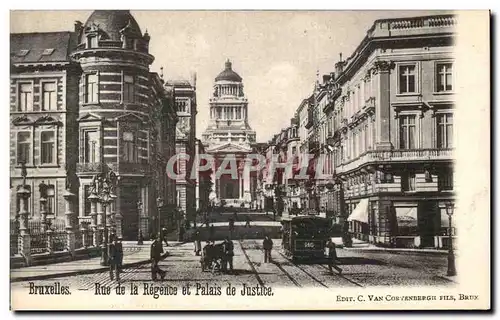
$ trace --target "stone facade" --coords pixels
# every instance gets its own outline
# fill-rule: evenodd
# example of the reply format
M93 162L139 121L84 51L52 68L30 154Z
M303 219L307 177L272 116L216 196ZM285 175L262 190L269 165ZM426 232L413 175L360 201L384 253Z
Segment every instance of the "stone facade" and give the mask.
M225 64L225 68L215 79L213 96L210 100L210 118L208 127L202 135L202 140L207 153L214 156L213 173L211 179L214 183L212 199L219 204L224 203L229 206L238 207L242 206L250 207L253 202L252 195L256 186L251 177L255 172L251 174L244 164L246 155L252 153L252 146L255 142L256 135L249 125L248 112L248 101L244 93L242 80L240 76L232 70L232 63L228 60ZM227 155L233 157L238 167L238 177L234 178L229 175L216 176L217 170L223 162Z
M299 148L301 152L315 155L312 168L317 168L320 156L327 160L323 169L326 179L301 182L301 194L307 207L318 213L324 212L357 238L383 245L414 247L446 247L448 220L444 205L454 201L453 154L454 60L455 16L443 15L398 19L377 20L351 56L335 64L335 70L316 83L313 94L302 102L297 111L298 121Z
M37 184L42 181L54 190L50 214L63 217L64 209L63 191L68 188L77 195L76 209L80 223L90 222L90 203L88 199L92 180L96 174L111 170L116 173L118 180L116 191L117 199L113 209L116 213L117 231L125 240L136 240L140 228L145 238L168 220L168 209L158 213L156 200L159 196L165 200L164 208L175 208L175 185L162 174L164 164L175 152L175 125L177 118L174 108L173 94L168 92L158 74L149 71L149 67L155 58L149 54L149 34L142 32L129 11L96 10L84 24L76 22L74 32L23 34L11 34L11 45L14 51L11 60L11 187L17 186L21 175L17 166L21 158L27 158L28 174L27 184L31 187L30 211L34 216L39 213ZM17 213L16 201L14 197L11 214Z

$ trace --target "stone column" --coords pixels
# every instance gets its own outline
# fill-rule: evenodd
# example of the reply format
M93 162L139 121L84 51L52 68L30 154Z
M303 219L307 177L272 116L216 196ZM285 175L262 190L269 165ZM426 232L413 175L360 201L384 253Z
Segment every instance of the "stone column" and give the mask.
M65 190L67 191L63 194L66 204L65 217L65 221L67 237L67 242L66 247L72 256L74 255L75 247L75 234L74 227L75 229L74 222L75 218L73 208L74 204L74 200L77 196L69 190Z
M26 187L23 182L23 186L17 191L17 194L20 199L21 204L21 208L19 214L19 253L24 257L26 265L27 266L31 265L31 237L29 232L28 223L28 219L29 215L28 206L29 200L31 193Z
M103 231L104 227L103 214L103 206L101 202L97 202L97 226L96 230L97 244L98 245L102 244L103 240Z
M90 226L93 246L96 247L99 245L97 227L97 206L98 196L93 193L89 196L89 200L91 201L91 210L90 214L91 218L91 222Z
M40 205L41 209L40 213L41 215L41 220L42 232L44 232L44 234L47 230L47 213L46 209L47 199L42 197L41 197L39 201L40 201Z
M243 171L243 190L244 194L243 197L246 203L251 201L250 182L250 175L249 166L244 166Z
M88 230L85 223L81 223L80 226L80 230L82 238L82 246L83 248L87 248Z
M374 65L374 72L378 73L378 83L376 95L375 112L376 118L375 122L376 130L376 140L375 150L388 150L392 149L390 129L390 71L393 67L393 63L389 61L376 61Z

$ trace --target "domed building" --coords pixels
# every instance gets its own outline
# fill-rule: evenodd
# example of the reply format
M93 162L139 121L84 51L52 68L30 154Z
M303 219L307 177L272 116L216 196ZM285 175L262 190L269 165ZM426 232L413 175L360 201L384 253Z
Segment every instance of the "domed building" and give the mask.
M83 245L82 230L92 231L86 245L101 243L105 223L125 240L136 240L140 231L146 239L161 227L175 224L172 213L176 205L175 181L168 178L165 172L166 163L175 153L175 130L177 119L173 92L165 87L162 76L149 70L154 58L149 52L150 37L147 31L143 32L129 10L97 10L90 15L85 23L75 22L74 31L11 34L11 174L12 194L11 217L18 218L21 206L17 192L21 184L31 192L27 209L31 220L51 221L74 231L77 249ZM105 184L95 189L95 182L107 175L117 182L108 199L102 197ZM66 207L66 198L72 203ZM69 212L78 217L73 218Z
M223 71L218 74L215 79L213 94L209 101L210 117L208 127L202 135L202 141L205 146L207 153L213 155L216 161L216 169L227 155L234 155L239 163L244 160L247 154L252 153L252 144L255 143L256 133L249 125L248 112L248 101L244 93L242 77L232 69L232 62L227 60ZM238 173L238 179L234 179L228 174L217 178L214 172L212 179L215 188L211 198L218 202L223 202L230 206L239 206L244 205L248 207L252 201L252 193L255 183L255 179L239 165L240 169Z
M92 181L97 174L112 170L118 178L119 182L115 192L117 197L115 207L111 206L116 220L118 234L129 240L136 240L140 229L143 235L149 235L151 231L157 232L160 225L165 225L167 212L163 212L158 219L156 199L163 198L167 205L175 206L175 182L167 180L164 170L165 164L158 159L168 160L175 152L175 125L176 117L174 103L164 88L163 80L155 73L150 72L149 67L155 58L149 53L150 36L147 31L143 33L129 10L98 10L93 12L83 26L77 24L78 42L76 49L71 56L80 65L82 72L79 83L79 106L78 131L80 138L80 148L77 173L80 179L80 212L84 220L86 216L85 203L87 202Z

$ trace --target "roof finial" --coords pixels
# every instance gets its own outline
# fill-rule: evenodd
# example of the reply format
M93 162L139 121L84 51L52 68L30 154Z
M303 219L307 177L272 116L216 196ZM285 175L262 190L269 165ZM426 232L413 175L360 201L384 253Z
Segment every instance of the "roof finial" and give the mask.
M160 69L160 77L163 81L164 76L163 73L163 66L161 66Z
M228 57L225 63L225 67L226 69L230 69L232 68L232 64L230 60L229 59Z
M340 60L338 61L342 62L342 52L338 55L340 56Z

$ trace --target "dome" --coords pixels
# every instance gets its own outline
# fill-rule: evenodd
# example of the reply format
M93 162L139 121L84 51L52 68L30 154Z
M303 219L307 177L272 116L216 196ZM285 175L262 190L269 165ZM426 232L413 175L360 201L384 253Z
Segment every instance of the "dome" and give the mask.
M240 82L243 80L242 79L237 73L232 70L232 64L228 59L225 64L225 68L215 79L216 83L218 81L225 81Z
M91 30L97 27L102 39L117 41L121 41L121 35L125 30L131 37L142 37L142 33L138 24L132 15L129 10L96 10L91 15L86 22L83 29L84 34L87 30Z

